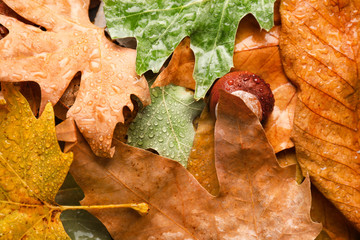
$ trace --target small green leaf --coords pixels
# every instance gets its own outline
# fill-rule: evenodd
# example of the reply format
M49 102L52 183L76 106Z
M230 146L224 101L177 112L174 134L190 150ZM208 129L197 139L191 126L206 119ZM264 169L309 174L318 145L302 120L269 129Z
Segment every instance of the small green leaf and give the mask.
M275 0L156 0L106 0L104 9L107 21L107 26L113 38L136 37L138 44L137 49L136 70L138 74L142 74L148 70L158 72L164 62L183 38L187 36L191 37L191 47L195 54L195 61L194 77L196 84L195 99L202 98L211 86L214 80L228 72L233 65L233 51L236 31L240 20L248 13L252 13L258 21L261 27L268 30L273 26L273 8Z
M195 101L193 93L180 86L169 85L164 87L151 88L151 93L152 103L137 114L137 116L129 128L128 135L128 144L134 146L145 149L154 149L161 155L178 161L186 167L189 154L193 143L194 135L193 121L201 112L205 104L203 101Z
M112 239L105 226L95 217L86 210L67 210L61 213L60 218L66 232L72 240L83 240L87 239L92 240L110 240ZM84 198L84 194L73 178L69 173L57 194L55 200L58 204L65 205L80 205L79 201L80 201Z

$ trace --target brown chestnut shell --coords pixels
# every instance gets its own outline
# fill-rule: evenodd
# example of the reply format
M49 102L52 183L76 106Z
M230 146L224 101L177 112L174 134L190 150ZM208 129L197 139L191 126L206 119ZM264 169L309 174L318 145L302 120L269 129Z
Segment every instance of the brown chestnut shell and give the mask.
M222 89L230 93L240 90L248 92L256 96L261 103L262 113L262 121L265 121L272 111L274 106L274 97L269 84L255 74L247 71L235 71L227 74L220 78L213 86L210 95L210 110L214 115L215 107L219 99L219 90Z

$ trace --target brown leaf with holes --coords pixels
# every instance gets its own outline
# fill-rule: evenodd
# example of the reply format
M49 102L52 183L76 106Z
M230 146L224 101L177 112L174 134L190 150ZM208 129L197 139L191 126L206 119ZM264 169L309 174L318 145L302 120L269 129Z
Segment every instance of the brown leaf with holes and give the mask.
M237 33L234 54L234 68L237 70L244 70L252 72L258 75L269 84L274 95L275 103L274 109L268 119L264 124L264 128L267 136L275 151L278 152L293 147L293 143L290 139L291 134L296 101L296 89L289 81L285 75L282 65L278 46L279 42L278 38L280 29L280 26L276 26L268 32L261 30L256 20L252 15L248 15L239 23L239 29Z
M215 161L220 190L217 196L210 195L195 179L189 172L178 163L147 151L129 146L115 140L116 151L113 159L101 159L93 155L86 143L81 142L72 149L74 153L74 163L70 171L86 195L81 204L114 203L146 201L150 207L148 215L142 217L133 211L121 209L90 211L104 223L114 239L256 239L314 239L321 230L321 225L310 220L311 195L309 179L299 186L293 179L295 168L279 168L273 151L257 118L238 97L223 92L218 106L218 117L215 128Z
M130 97L133 93L146 105L150 100L148 85L144 77L137 76L135 69L135 62L136 54L135 50L119 47L105 37L104 30L93 25L89 20L88 14L89 0L3 0L7 5L24 18L46 29L46 32L39 28L19 21L10 17L0 15L0 23L9 30L9 34L0 41L0 80L6 82L14 82L33 81L39 84L41 89L41 100L40 111L44 109L45 104L49 101L54 105L58 101L77 72L81 72L81 84L74 103L67 113L67 117L73 117L78 127L89 143L96 155L109 157L113 154L114 150L111 146L113 131L117 123L124 121L122 110L126 105L131 111L133 107Z
M309 172L314 185L360 230L360 180L359 105L359 54L360 6L360 1L341 1L337 2L317 1L283 0L280 8L282 19L282 29L280 43L284 67L287 75L299 88L298 98L295 115L293 139L295 143L297 158L304 172Z

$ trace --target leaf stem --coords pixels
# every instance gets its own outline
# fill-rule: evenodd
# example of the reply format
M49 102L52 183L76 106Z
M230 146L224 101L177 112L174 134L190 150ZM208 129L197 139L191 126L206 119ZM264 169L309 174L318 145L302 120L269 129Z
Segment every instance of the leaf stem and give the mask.
M149 208L148 204L144 203L131 203L127 204L116 204L104 205L100 205L80 206L58 206L59 209L63 211L68 210L73 210L82 209L86 210L91 209L101 209L120 208L131 208L135 210L141 215L145 215L148 213L149 209Z

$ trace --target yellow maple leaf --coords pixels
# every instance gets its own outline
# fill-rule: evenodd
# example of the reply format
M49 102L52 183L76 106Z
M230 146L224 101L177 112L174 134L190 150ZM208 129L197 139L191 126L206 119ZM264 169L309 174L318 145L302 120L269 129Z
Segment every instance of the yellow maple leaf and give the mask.
M69 239L59 218L61 211L54 200L57 192L66 176L72 160L72 153L63 154L58 146L55 132L53 110L51 104L47 104L43 113L39 119L35 118L26 100L14 87L8 84L2 84L2 91L7 102L2 101L0 111L0 224L0 239L20 239L24 238L35 239Z
M146 105L150 100L148 85L144 77L139 77L135 71L136 50L123 48L113 43L107 39L104 33L104 29L95 26L89 21L88 12L89 0L3 0L7 5L24 18L46 29L45 31L31 25L23 23L11 17L0 15L0 23L9 30L9 34L0 41L0 80L4 82L14 82L33 81L39 84L41 91L41 111L49 100L54 105L60 98L75 75L81 71L81 85L75 102L66 115L75 119L77 125L97 155L109 157L113 154L114 150L111 146L113 131L117 123L124 121L122 109L126 106L132 111L133 107L130 97L133 93Z
M142 204L75 206L61 206L55 203L55 197L65 178L72 162L72 153L62 153L57 142L53 109L50 103L46 105L40 119L35 118L27 101L12 84L2 84L2 91L4 98L0 99L0 220L0 239L69 239L59 218L62 211L69 209L89 209L94 208L98 209L107 208L130 207L144 214L147 210L147 204Z

